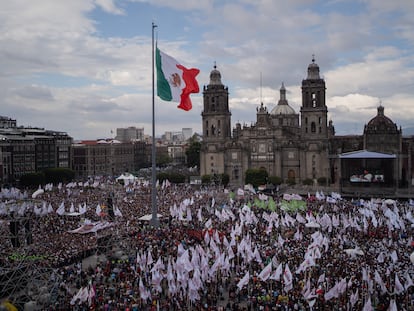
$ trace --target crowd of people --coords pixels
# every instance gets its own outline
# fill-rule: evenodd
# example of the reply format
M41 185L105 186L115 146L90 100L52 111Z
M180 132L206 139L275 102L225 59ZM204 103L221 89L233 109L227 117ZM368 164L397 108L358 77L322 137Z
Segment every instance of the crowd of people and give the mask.
M18 246L9 239L0 244L0 265L2 274L28 262L28 258L35 258L37 265L48 267L55 271L58 288L41 304L51 310L295 310L414 310L413 256L413 235L414 219L410 203L386 199L344 200L338 194L327 196L319 192L314 196L273 196L256 193L252 189L231 191L217 186L197 187L164 183L157 188L157 211L159 215L159 226L154 226L142 216L152 214L151 187L148 183L137 182L126 185L101 180L97 182L49 186L33 199L31 193L2 189L0 212L1 222L0 233L3 237L12 235L10 223L21 223L12 238L20 238ZM107 224L94 231L75 230L86 226L93 229L98 224ZM290 200L301 200L304 204L292 204L293 208L286 209ZM17 298L15 292L6 297L12 304ZM113 211L108 204L110 196L113 200ZM29 218L30 226L23 225Z

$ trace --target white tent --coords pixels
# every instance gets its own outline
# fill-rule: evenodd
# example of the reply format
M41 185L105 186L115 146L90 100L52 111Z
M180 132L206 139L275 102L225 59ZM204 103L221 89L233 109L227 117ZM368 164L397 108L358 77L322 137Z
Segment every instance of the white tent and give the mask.
M152 219L152 214L149 214L145 215L139 218L138 220L144 221L148 221ZM158 218L162 218L162 215L161 214L157 214L157 215Z
M137 181L137 177L129 173L123 173L125 174L121 174L117 179L116 177L116 181L121 181L125 183L126 184L128 184L135 181L136 179Z

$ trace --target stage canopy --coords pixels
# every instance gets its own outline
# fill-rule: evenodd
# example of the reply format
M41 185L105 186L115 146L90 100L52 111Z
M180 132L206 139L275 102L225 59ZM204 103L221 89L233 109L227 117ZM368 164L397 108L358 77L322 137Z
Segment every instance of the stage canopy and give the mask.
M365 150L358 150L360 151L356 151L345 153L339 155L339 158L344 159L395 159L397 155L393 154L389 154L374 152L369 151Z
M129 173L123 173L125 174L121 174L118 178L115 179L118 181L128 181L132 182L136 180L137 178L137 177Z
M138 220L145 221L150 221L152 218L152 214L148 214L143 216L142 215L139 219L138 217ZM159 218L160 218L164 217L160 214L157 214L158 219Z

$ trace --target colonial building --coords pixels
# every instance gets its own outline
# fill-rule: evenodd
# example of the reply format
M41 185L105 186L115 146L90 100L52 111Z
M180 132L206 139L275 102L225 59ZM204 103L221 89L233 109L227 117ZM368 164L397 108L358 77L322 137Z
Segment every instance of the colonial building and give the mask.
M49 168L71 168L71 152L72 138L67 133L39 128L17 126L16 120L6 117L0 116L0 164L1 168L0 175L0 182L5 183L14 183L18 182L21 176L25 174L40 171Z
M328 109L326 103L326 88L324 79L320 75L320 69L313 58L307 69L307 77L302 82L302 103L299 114L289 105L284 84L280 89L280 98L277 104L270 112L262 102L256 109L256 121L250 126L237 123L231 131L231 113L229 107L229 89L221 82L221 74L215 66L210 75L210 83L203 88L203 101L202 122L203 138L200 159L200 175L227 173L232 185L243 185L244 176L247 169L254 168L266 169L269 176L275 176L298 183L308 180L324 179L332 185L341 186L350 180L352 165L359 165L360 170L367 163L348 163L345 153L358 151L357 156L362 157L366 156L377 157L375 163L370 164L372 169L385 163L388 168L379 175L387 175L386 180L395 188L402 184L411 185L413 173L413 137L402 138L402 132L384 113L384 108L380 106L376 117L369 121L362 136L336 136L332 121L328 121Z
M73 168L78 179L87 178L91 176L116 176L126 172L134 172L134 143L122 143L116 140L90 140L88 141L82 141L73 145Z

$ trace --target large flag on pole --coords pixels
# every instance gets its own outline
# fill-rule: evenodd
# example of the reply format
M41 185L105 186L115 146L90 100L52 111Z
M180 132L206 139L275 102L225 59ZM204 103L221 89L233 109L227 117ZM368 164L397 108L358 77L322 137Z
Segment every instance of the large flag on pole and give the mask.
M194 68L188 69L175 60L175 59L159 50L157 46L156 51L157 88L157 94L162 100L169 101L179 102L178 108L188 111L192 109L192 105L190 97L189 98L190 93L199 93L199 86L196 77L200 71Z

